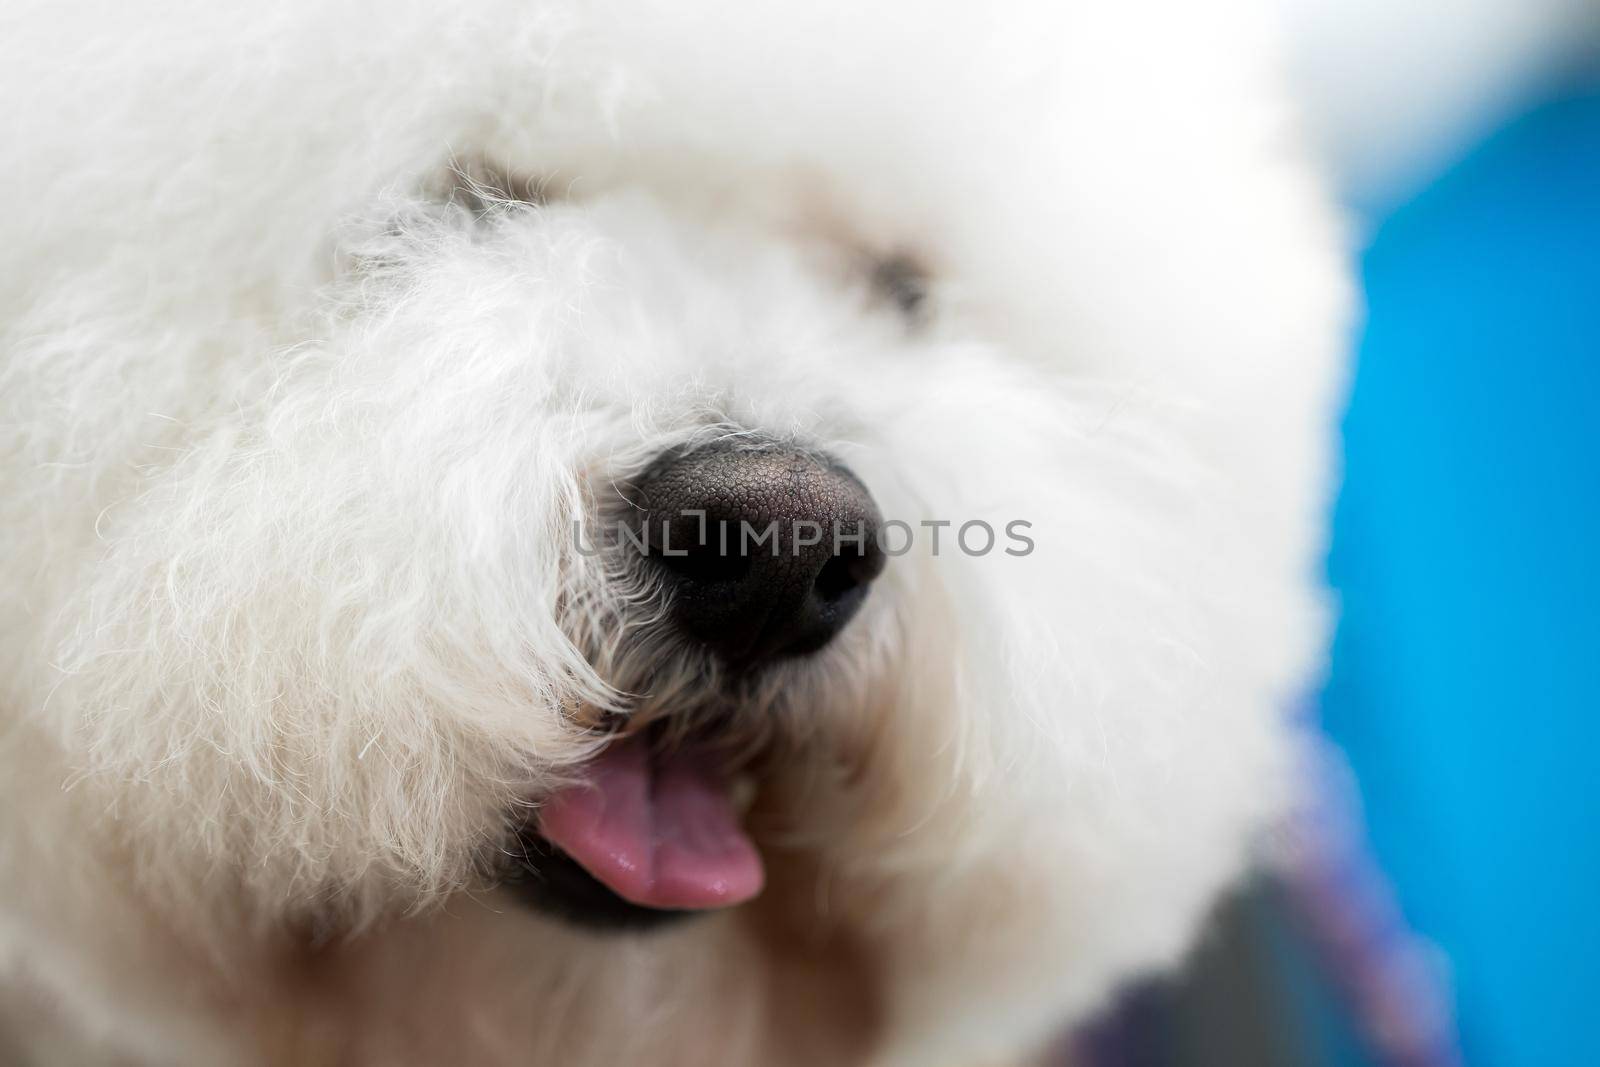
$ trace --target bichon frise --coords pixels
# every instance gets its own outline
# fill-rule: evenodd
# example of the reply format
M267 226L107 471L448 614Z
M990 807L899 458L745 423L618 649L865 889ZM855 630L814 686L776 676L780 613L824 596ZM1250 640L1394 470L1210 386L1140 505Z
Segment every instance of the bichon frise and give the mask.
M23 3L6 12L0 46L7 150L0 229L0 928L5 1040L25 1062L186 1064L945 1065L1020 1063L1131 974L1172 963L1289 799L1294 746L1287 711L1323 637L1316 562L1347 294L1335 221L1305 166L1276 81L1273 27L1257 5L486 1L334 3Z

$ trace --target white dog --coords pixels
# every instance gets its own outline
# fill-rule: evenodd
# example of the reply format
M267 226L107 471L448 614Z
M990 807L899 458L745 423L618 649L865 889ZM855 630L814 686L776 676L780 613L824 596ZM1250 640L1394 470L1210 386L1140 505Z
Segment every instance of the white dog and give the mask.
M1316 565L1347 299L1336 227L1297 150L1269 21L1254 5L481 1L12 5L0 29L6 156L0 225L0 1044L34 1063L704 1065L1020 1063L1132 973L1173 963L1289 798L1294 745L1287 712L1324 636ZM713 549L706 520L750 525L773 540Z

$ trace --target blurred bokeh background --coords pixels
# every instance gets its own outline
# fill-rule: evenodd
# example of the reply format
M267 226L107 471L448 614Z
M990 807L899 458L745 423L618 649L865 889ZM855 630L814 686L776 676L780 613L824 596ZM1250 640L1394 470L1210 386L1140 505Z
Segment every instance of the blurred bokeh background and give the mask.
M1290 0L1298 83L1309 107L1311 131L1352 214L1355 258L1367 301L1343 432L1344 473L1327 572L1342 612L1328 679L1304 710L1330 742L1322 806L1294 860L1231 900L1184 975L1137 988L1076 1043L1076 1060L1098 1067L1585 1067L1600 1055L1600 562L1600 0Z

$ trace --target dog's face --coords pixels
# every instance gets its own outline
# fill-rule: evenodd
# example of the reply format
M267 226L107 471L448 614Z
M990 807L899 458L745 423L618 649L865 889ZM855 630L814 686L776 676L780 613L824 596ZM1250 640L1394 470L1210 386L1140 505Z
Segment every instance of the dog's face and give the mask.
M230 412L134 517L107 596L125 651L85 650L85 674L126 690L99 694L80 735L118 780L138 779L126 802L167 846L190 850L208 877L225 870L274 913L349 921L512 879L534 900L579 921L649 920L593 885L541 831L550 799L580 797L629 752L676 771L696 763L699 808L731 791L750 820L719 810L678 829L750 835L741 897L758 888L764 844L864 865L883 852L1009 763L1066 741L1053 706L1060 693L1007 681L1020 661L1047 672L1076 609L1049 586L1078 541L1120 542L1134 514L1118 514L1115 431L1091 441L1069 415L1100 411L1050 367L1029 366L941 319L934 284L905 258L738 223L627 191L587 201L528 202L484 191L411 201L347 246L315 337L264 368L251 410ZM1084 611L1118 597L1088 573L1073 584ZM1077 461L1087 483L1063 493L1061 469ZM658 784L623 775L617 791Z
M325 137L307 69L231 104L291 130L269 168L222 136L184 170L147 145L146 199L182 205L163 181L249 192L198 224L127 222L74 286L32 293L8 376L25 402L5 472L27 567L6 572L28 603L4 616L16 706L39 709L113 865L180 930L232 945L243 930L368 936L461 901L518 902L494 920L602 954L583 930L656 927L681 946L759 908L799 936L841 927L867 947L892 1017L1033 1034L1131 968L1172 959L1282 793L1282 707L1316 640L1310 577L1323 408L1342 301L1317 200L1229 120L1233 82L1198 62L1194 104L1115 93L1145 36L1110 16L1064 33L1075 60L1016 84L932 51L910 108L840 124L899 33L838 55L826 34L811 43L842 66L784 105L810 116L802 146L825 177L797 179L795 137L739 98L748 63L702 85L690 33L665 52L626 23L614 63L659 77L612 147L558 148L612 115L585 101L584 123L536 125L548 87L524 74L526 52L476 34L435 48L432 23L384 47L430 59L470 105L416 89L405 63L361 71ZM516 179L488 182L459 160L478 150ZM909 117L904 153L872 141ZM1109 95L1130 112L1111 124L1091 102Z
M942 302L938 275L913 273L906 249L879 254L629 192L548 203L417 198L349 242L309 335L240 387L251 402L193 430L196 444L129 513L94 597L102 622L65 666L89 691L76 733L156 868L266 917L345 929L455 893L513 884L521 900L577 924L635 927L748 898L792 866L869 914L892 892L927 894L946 884L1012 901L1080 864L1062 895L1102 893L1138 865L1154 880L1169 863L1229 867L1200 833L1175 833L1163 819L1233 825L1259 798L1209 789L1190 761L1265 768L1275 735L1264 723L1203 717L1213 605L1199 586L1220 555L1187 441L1169 410L996 345ZM1072 847L1099 849L1111 836L1118 858L1086 863ZM817 546L795 524L820 526Z

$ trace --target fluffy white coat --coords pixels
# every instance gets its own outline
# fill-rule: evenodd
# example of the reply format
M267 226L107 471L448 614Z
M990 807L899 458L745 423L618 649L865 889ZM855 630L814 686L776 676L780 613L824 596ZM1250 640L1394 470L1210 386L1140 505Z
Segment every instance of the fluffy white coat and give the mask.
M7 162L0 175L0 1029L35 1063L885 1064L960 1067L1029 1055L1133 973L1173 964L1290 796L1291 706L1316 663L1325 621L1316 581L1347 295L1337 233L1278 87L1273 26L1258 5L674 2L12 3L0 23ZM675 443L748 432L807 443L847 461L892 518L1032 522L1033 554L972 556L919 538L833 647L774 676L758 712L793 758L761 788L770 888L757 903L646 937L586 935L503 901L482 867L507 822L594 750L573 709L670 710L672 693L631 693L629 651L615 631L629 591L573 551L572 522L591 520L607 486ZM873 294L866 264L905 255L927 269L931 298L915 323ZM486 165L528 196L471 210L448 191Z

